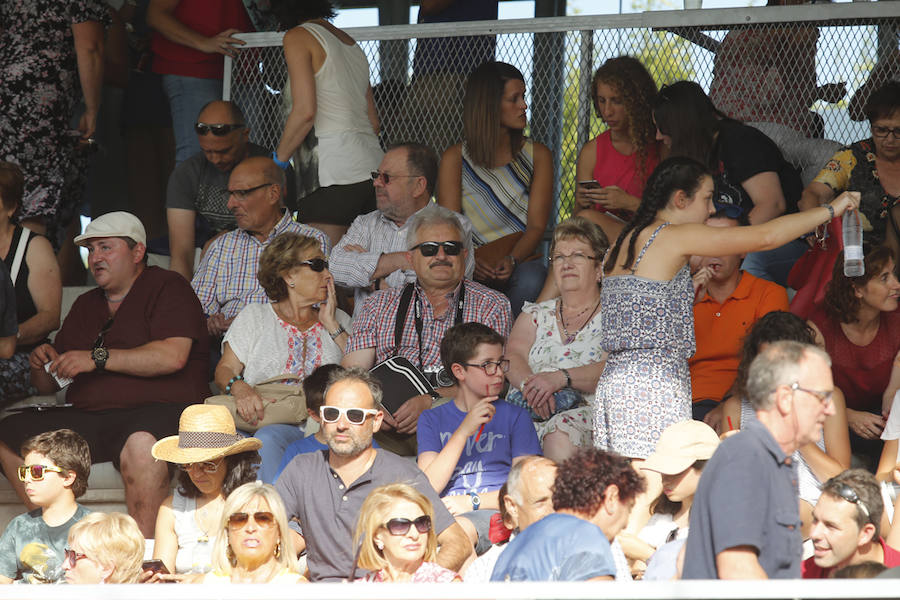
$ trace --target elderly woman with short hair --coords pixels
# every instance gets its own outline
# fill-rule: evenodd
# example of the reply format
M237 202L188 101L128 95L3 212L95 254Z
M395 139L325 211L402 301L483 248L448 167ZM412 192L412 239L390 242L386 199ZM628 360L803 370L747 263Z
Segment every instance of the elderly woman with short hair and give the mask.
M599 226L581 217L573 217L558 224L554 232L550 250L552 275L560 296L537 304L526 302L511 331L507 354L510 360L509 379L511 386L507 401L530 408L546 456L558 461L566 460L578 447L592 446L592 421L588 407L605 364L605 353L600 345L600 295L601 263L609 244L606 236Z
M142 534L133 518L128 515L116 512L108 513L93 512L87 515L71 527L68 533L68 544L63 565L66 573L66 582L70 584L138 583L142 574L142 561L144 553L145 541Z
M221 359L216 367L215 380L220 389L234 396L237 412L248 423L254 424L264 417L266 402L252 387L259 382L286 373L305 377L322 364L339 363L343 356L351 326L350 317L336 308L334 283L318 240L288 232L277 236L261 254L258 278L270 301L266 304L249 304L238 314L224 338ZM303 437L303 431L291 424L274 424L260 428L254 435L263 442L259 478L266 482L272 482L286 447L292 442Z

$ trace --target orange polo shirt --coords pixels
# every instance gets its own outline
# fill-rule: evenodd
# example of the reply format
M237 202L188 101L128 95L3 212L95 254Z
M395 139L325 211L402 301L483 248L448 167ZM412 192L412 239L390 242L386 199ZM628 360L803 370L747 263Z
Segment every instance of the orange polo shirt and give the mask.
M788 311L788 300L785 288L777 284L756 277L746 272L743 272L734 293L721 305L707 294L694 305L696 352L689 361L693 402L705 399L721 400L734 382L739 361L740 348L745 334L759 318L772 311Z

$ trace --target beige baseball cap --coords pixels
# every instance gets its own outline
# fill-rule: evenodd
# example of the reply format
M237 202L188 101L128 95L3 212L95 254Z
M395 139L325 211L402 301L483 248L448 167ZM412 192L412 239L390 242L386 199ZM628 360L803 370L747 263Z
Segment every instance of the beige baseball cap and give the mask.
M649 456L640 468L668 475L674 475L682 472L689 468L696 460L707 460L712 457L720 441L718 436L712 428L703 422L692 420L687 420L670 425L661 434L654 453Z
M146 245L146 232L140 220L133 214L123 211L115 211L103 215L91 221L85 229L84 233L74 238L75 245L83 245L88 240L95 238L122 237L130 238L135 242Z

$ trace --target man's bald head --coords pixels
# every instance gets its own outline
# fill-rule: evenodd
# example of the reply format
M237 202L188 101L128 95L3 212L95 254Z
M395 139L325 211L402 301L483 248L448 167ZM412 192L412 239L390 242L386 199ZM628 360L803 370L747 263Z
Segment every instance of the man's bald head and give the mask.
M521 530L552 512L552 488L555 480L557 466L552 460L539 456L529 456L518 462L511 468L507 483L507 495L504 500L507 510L517 526Z
M232 124L245 125L245 119L241 110L236 104L230 101L216 100L208 103L202 108L198 116L197 121L201 123L212 124Z

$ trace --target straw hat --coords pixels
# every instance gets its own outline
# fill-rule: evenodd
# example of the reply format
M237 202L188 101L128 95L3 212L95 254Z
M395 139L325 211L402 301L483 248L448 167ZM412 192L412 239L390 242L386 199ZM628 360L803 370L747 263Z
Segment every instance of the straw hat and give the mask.
M691 466L698 460L706 460L710 459L718 446L720 441L714 430L702 421L688 420L669 425L661 434L654 453L649 456L641 468L647 470L655 471L667 475L675 475L684 471Z
M184 409L179 422L179 435L170 436L156 442L151 449L152 456L157 459L180 464L207 461L247 451L257 450L263 445L259 439L252 437L246 438L237 434L233 418L226 407L218 405L195 404Z

